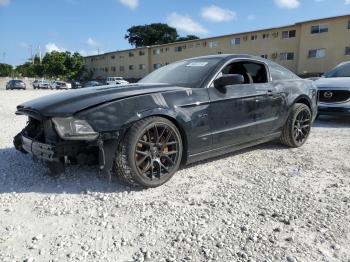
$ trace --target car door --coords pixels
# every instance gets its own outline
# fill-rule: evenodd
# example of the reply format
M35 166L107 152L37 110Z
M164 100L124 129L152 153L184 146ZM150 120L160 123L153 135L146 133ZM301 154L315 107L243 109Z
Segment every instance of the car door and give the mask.
M271 109L271 101L275 95L273 87L271 83L268 68L263 62L245 59L246 60L235 60L226 64L217 76L217 78L224 74L241 74L244 78L244 83L236 85L228 86L221 90L214 87L213 83L209 86L208 91L210 99L210 124L212 133L213 149L232 145L237 145L258 139L269 134L272 130L274 119L273 115L275 115L281 105L274 102Z

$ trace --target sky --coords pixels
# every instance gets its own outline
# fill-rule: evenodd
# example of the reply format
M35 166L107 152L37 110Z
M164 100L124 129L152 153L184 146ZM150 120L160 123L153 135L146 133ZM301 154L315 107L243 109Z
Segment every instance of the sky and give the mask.
M32 53L43 53L55 50L61 51L80 52L83 56L131 48L128 42L124 39L127 29L134 25L162 22L177 28L179 35L194 34L202 38L285 25L307 20L346 14L350 14L350 0L219 0L215 1L205 0L0 0L0 63L7 63L15 66L26 62Z

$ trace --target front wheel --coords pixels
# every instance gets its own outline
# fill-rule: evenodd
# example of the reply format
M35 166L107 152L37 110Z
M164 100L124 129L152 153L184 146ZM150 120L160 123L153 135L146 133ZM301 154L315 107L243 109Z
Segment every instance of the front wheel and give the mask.
M135 123L128 131L118 148L115 161L115 170L117 174L129 183L139 185L146 188L153 187L157 187L169 181L178 169L181 163L183 147L182 139L180 133L175 125L170 121L164 118L158 117L150 117Z
M309 135L311 130L312 114L310 109L307 105L299 103L295 103L293 107L289 117L284 127L283 126L282 134L280 139L282 143L288 146L295 148L302 146L306 141Z

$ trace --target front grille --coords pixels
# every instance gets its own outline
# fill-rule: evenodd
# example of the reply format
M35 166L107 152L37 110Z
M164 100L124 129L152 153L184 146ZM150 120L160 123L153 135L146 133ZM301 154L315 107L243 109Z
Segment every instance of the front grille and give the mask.
M45 140L44 127L43 122L38 120L31 117L30 116L27 125L24 130L24 135L37 141L44 142Z
M344 102L350 99L350 91L344 90L322 90L320 91L319 92L319 101L323 103L335 103Z

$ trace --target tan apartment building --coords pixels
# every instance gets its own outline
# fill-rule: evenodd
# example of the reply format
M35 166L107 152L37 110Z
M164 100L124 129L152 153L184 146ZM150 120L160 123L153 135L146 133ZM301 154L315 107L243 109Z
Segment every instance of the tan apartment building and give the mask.
M323 73L341 62L350 60L350 14L341 16L320 19L301 22L291 25L254 31L208 38L133 49L112 52L99 55L85 57L85 64L88 70L92 70L94 78L105 78L109 76L121 76L128 79L136 79L141 78L160 67L179 60L194 57L213 54L251 54L264 57L280 64L298 74Z

